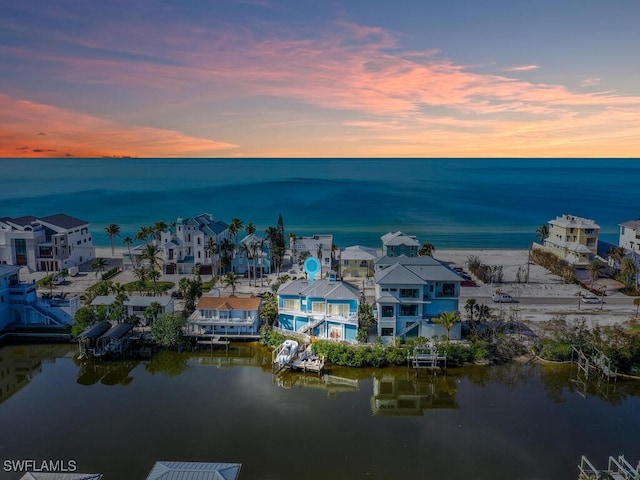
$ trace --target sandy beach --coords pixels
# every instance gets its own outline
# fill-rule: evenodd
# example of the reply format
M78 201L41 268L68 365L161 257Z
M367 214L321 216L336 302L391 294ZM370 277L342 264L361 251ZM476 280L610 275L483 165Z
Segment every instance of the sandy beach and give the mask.
M604 305L579 303L578 296L581 289L578 285L567 285L558 277L539 266L534 264L529 265L529 283L516 283L518 268L528 268L528 250L492 249L444 249L434 251L434 258L451 267L462 267L468 272L467 261L470 256L475 255L484 263L490 265L502 265L504 274L503 282L499 284L484 284L476 279L477 287L461 287L460 304L461 317L466 318L464 306L468 298L474 298L479 303L485 303L496 313L500 312L506 315L514 315L521 320L534 324L550 320L558 315L562 315L569 320L574 318L585 317L589 323L604 325L622 324L635 318L636 308L633 304L633 299L608 288ZM88 263L84 265L77 277L68 277L64 285L57 287L58 291L79 294L98 280ZM126 252L127 248L116 248L113 256L110 247L97 247L96 257L107 258L109 267L121 265L122 254ZM249 287L247 279L242 278L237 291L238 296L268 290L269 279L274 282L275 274L265 278L263 287ZM496 304L491 299L491 295L498 289L509 294L518 302L511 304ZM131 272L123 271L112 280L123 284L136 280ZM178 283L182 275L164 275L161 279ZM369 299L373 299L374 291L372 286L368 286L365 293ZM29 275L30 279L43 277L43 271ZM599 279L594 285L607 285L607 279ZM230 293L230 288L222 290L223 294Z

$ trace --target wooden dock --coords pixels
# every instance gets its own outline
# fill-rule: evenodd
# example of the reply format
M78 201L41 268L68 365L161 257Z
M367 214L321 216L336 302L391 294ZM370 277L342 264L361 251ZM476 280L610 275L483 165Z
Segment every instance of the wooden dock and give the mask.
M313 354L310 346L301 351L297 351L293 357L286 362L278 361L277 358L278 358L283 346L281 345L274 350L272 354L272 362L274 374L285 369L295 371L310 372L320 374L323 372L325 364L324 357L318 357Z
M416 371L419 369L428 369L435 370L439 368L446 370L446 355L438 355L434 346L428 346L426 347L415 347L413 354L408 357L409 365L413 367Z

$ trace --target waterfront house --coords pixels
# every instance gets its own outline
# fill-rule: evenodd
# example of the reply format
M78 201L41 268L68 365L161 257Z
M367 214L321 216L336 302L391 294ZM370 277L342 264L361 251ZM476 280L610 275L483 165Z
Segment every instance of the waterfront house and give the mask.
M157 303L159 307L158 315L174 312L174 299L170 296L151 296L127 295L127 299L123 303L128 317L136 317L143 321L145 310L153 303ZM115 295L108 295L104 296L96 296L90 306L106 306L109 310L117 298Z
M0 332L16 328L49 327L65 328L73 323L73 316L79 307L80 301L78 296L68 298L62 295L43 297L38 297L35 282L21 282L19 278L20 266L0 265Z
M543 243L543 247L560 258L577 267L586 267L597 254L599 226L593 220L571 215L562 215L548 222L549 226L549 233Z
M385 256L376 260L375 287L375 299L377 311L378 335L386 341L399 337L403 338L420 336L428 338L447 334L446 328L432 320L443 312L457 312L459 308L459 297L462 278L449 268L430 256L408 257L403 255L398 257ZM460 338L461 334L460 322L452 328L450 335L452 339Z
M373 277L374 273L374 263L377 258L377 252L371 248L356 245L345 248L340 253L340 272L342 277L363 278Z
M308 280L294 280L280 287L278 291L278 326L283 330L311 335L321 339L343 340L355 342L358 326L358 310L360 295L359 289L347 282L335 280L335 275L331 275L328 279L317 280L311 284Z
M255 296L245 297L228 296L224 297L202 296L198 301L196 309L189 317L185 331L187 335L196 337L203 336L218 336L242 338L252 338L259 335L260 322L259 311L261 299Z
M53 272L82 264L95 259L95 249L92 242L92 236L87 222L65 214L58 214L44 217L25 216L16 218L6 217L0 218L0 264L14 265L27 267L31 271L42 271Z
M250 271L252 276L256 271L259 274L270 274L272 262L271 245L270 240L253 233L239 241L239 249L236 253L232 261L232 270L238 274L243 275Z
M155 463L146 480L237 480L241 469L241 464L235 463L219 463L187 462L159 461Z
M301 263L304 258L311 256L318 258L320 261L322 271L317 274L317 278L322 278L322 274L330 271L331 269L333 242L333 235L329 234L320 234L309 236L299 236L292 240L292 261Z
M393 233L389 232L381 237L383 245L382 254L383 256L396 257L403 255L410 257L417 257L420 246L419 242L415 236L407 235L399 231Z

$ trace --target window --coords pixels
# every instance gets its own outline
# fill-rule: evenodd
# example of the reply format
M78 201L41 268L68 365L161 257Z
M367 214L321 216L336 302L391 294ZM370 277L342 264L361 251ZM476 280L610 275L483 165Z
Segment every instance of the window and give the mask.
M404 305L400 305L400 316L413 316L417 315L417 305L415 304L402 304Z
M394 315L394 307L392 306L382 306L381 309L381 313L382 317L393 317Z
M284 299L283 302L283 306L285 309L292 310L299 310L300 308L298 299Z
M443 291L443 296L454 296L455 294L455 284L451 283L444 283L443 286L442 293Z
M418 298L418 289L402 289L401 287L400 292L400 297L403 298Z
M382 328L381 331L381 336L392 336L394 335L393 328Z
M331 315L349 316L349 305L347 304L328 304L328 313Z
M317 313L325 313L325 303L323 302L312 302L312 312Z

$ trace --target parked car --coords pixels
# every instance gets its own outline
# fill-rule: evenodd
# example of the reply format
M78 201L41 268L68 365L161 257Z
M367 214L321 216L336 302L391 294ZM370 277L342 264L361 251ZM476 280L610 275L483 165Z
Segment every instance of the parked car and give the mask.
M583 303L592 304L599 304L604 302L601 298L589 293L583 293L581 296L581 300Z
M474 280L469 279L466 279L461 282L461 286L470 287L474 287L478 285L473 281Z
M515 301L512 296L506 293L500 292L495 292L491 297L494 302L499 303L511 303L515 302Z

